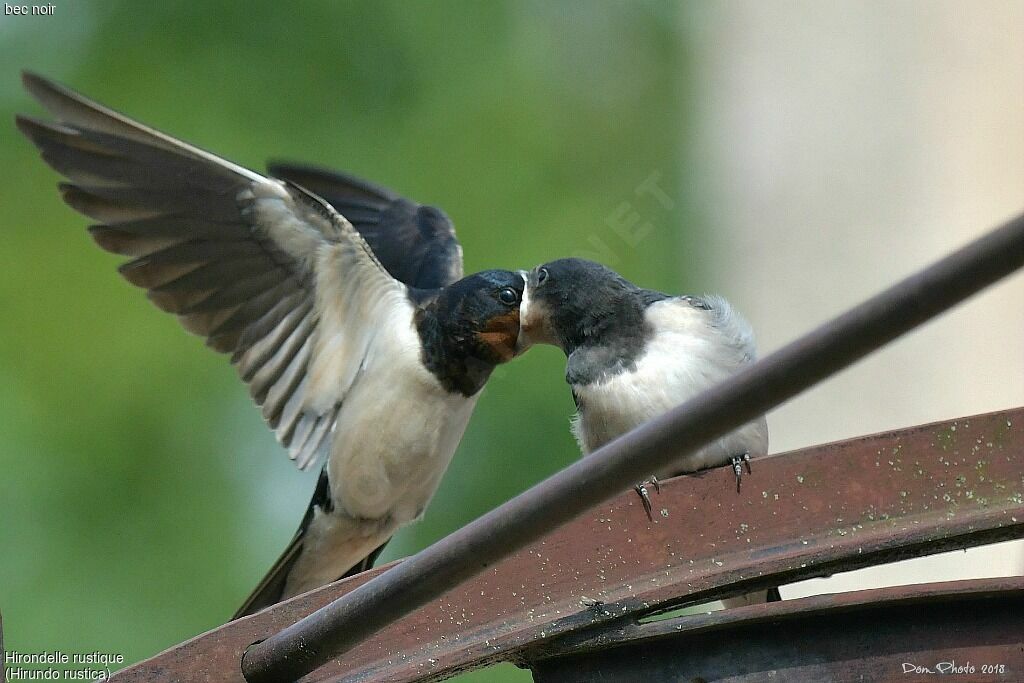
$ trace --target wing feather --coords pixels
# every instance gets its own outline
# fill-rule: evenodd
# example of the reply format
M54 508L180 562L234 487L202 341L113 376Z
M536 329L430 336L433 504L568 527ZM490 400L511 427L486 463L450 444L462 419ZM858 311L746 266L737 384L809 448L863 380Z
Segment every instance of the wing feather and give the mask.
M411 287L422 289L434 289L446 286L461 278L463 273L462 252L451 220L439 209L409 200L388 189L348 174L300 164L273 163L267 166L271 175L293 182L323 198L350 221L368 243L383 266L392 276Z
M310 467L331 441L340 406L361 371L378 333L395 328L394 319L409 325L413 311L407 288L389 274L351 223L324 200L289 182L268 178L143 125L41 77L25 73L24 85L57 120L53 122L18 116L18 127L39 149L44 160L70 181L59 186L68 205L98 222L89 231L100 248L130 258L119 269L126 280L144 289L159 308L177 315L184 328L204 336L213 349L228 353L266 420L300 468ZM360 221L377 221L382 199L379 188L366 184L351 209Z

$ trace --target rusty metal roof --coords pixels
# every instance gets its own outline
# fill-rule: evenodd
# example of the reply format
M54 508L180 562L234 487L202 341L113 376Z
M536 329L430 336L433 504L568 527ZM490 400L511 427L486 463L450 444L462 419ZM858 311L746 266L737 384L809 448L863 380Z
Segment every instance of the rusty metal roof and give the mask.
M878 626L850 612L907 615L904 624L926 648L930 637L910 614L932 599L968 613L982 604L1020 605L1021 582L987 582L809 598L637 626L639 618L672 607L703 602L755 589L897 560L1024 536L1024 408L914 427L757 459L739 495L730 469L722 468L666 481L661 494L654 497L656 522L650 524L636 495L630 492L597 507L370 638L345 655L305 677L302 681L428 681L499 661L537 662L539 676L552 675L554 656L578 661L582 649L624 646L680 624L692 644L711 629L734 629L760 639L785 620L787 632L814 633L806 624L823 624L822 633L847 634L866 653L883 651L870 632ZM238 665L246 648L328 603L388 568L382 567L294 599L206 634L116 674L117 681L244 681ZM981 636L999 628L984 628L972 620L960 644L1008 657L1018 645ZM938 652L948 640L935 639L929 652ZM991 601L993 592L1006 589L1005 600ZM806 666L793 654L785 666ZM746 650L734 646L733 657L742 661ZM850 654L835 644L833 658Z

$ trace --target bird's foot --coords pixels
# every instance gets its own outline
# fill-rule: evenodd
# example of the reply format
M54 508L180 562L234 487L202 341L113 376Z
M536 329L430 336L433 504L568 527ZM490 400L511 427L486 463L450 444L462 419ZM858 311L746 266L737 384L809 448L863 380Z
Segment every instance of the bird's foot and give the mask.
M731 463L736 479L737 494L741 489L741 484L743 472L743 466L745 465L748 474L752 474L751 464L750 463L751 459L749 453L745 453L731 458Z
M652 475L650 479L635 486L635 490L641 498L644 509L650 521L653 522L652 506L647 489L648 484L652 485L655 489L657 493L661 493L660 483L656 477Z

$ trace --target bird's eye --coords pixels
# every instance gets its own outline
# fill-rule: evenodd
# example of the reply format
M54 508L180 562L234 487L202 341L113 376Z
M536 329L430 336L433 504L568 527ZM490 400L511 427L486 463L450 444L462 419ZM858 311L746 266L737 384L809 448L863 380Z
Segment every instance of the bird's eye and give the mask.
M546 268L539 268L537 280L538 284L543 284L548 278L549 274Z
M506 287L500 290L498 297L499 301L507 305L512 305L517 303L519 299L519 295L514 289Z

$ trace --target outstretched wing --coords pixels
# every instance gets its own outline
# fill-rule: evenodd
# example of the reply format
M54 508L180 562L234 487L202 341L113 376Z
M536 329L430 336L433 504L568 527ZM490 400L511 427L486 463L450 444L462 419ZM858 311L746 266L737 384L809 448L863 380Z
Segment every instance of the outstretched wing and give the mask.
M390 320L410 321L413 309L406 287L387 274L353 226L326 202L297 186L261 175L144 126L41 77L26 73L22 78L26 87L57 120L51 123L18 116L18 127L41 150L43 159L71 181L60 188L67 204L100 223L89 228L96 242L105 250L131 257L119 270L129 282L148 290L148 296L159 308L177 315L185 328L206 338L208 346L230 355L263 415L300 469L308 468L329 445L339 407L358 374L378 330L397 329Z
M452 222L445 213L435 207L423 205L402 197L388 189L344 173L298 164L276 162L268 165L270 175L299 185L327 201L353 224L391 275L407 285L419 289L435 289L444 287L462 278L463 274L462 252Z

